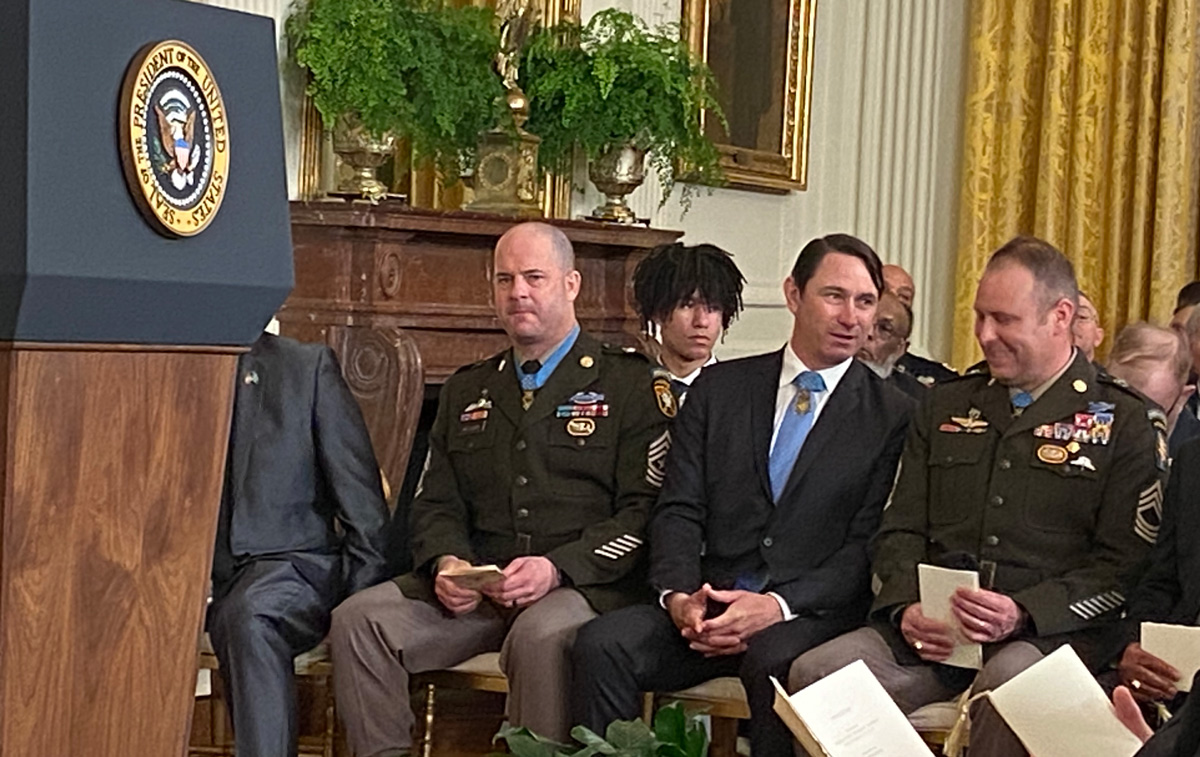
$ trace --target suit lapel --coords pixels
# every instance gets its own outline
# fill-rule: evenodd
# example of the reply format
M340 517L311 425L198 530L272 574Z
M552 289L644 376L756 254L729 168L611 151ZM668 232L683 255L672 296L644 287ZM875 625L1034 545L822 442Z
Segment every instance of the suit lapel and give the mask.
M581 332L574 344L535 396L533 404L525 411L521 424L525 426L532 425L554 413L558 405L573 393L589 385L598 378L600 369L600 359L599 344ZM586 368L581 362L583 357L591 357Z
M256 420L261 407L263 393L262 384L277 377L269 375L258 358L247 352L239 361L235 388L236 396L232 427L231 439L235 441L231 463L232 502L242 501L242 490L249 471L253 437L260 425Z
M750 388L752 423L751 432L755 467L758 473L761 485L768 499L772 498L769 471L769 457L771 440L774 432L775 409L784 352L781 350L764 358L760 365L760 371L752 379L754 383Z
M784 502L792 489L797 486L814 461L841 429L855 426L848 421L861 401L862 390L865 380L863 371L868 370L855 360L830 396L820 415L806 438L779 500Z

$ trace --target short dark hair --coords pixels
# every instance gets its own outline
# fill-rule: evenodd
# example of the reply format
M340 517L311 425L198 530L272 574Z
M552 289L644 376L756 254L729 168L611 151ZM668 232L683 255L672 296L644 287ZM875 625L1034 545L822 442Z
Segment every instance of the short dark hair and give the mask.
M1175 309L1176 313L1186 307L1200 305L1200 281L1192 281L1182 287L1178 294Z
M732 321L743 308L742 294L745 278L734 262L730 253L712 244L686 246L680 243L657 246L636 266L633 276L633 290L636 307L644 324L650 328L656 319L666 321L674 309L682 305L696 295L707 305L721 308L723 329L727 329Z
M863 241L849 234L833 234L813 239L802 248L791 271L791 279L802 294L807 283L814 275L822 259L829 253L838 253L850 255L861 260L867 269L878 295L884 291L884 281L881 261L873 249Z
M1042 239L1030 236L1016 236L992 254L987 264L987 270L1013 264L1019 265L1030 272L1041 290L1043 308L1048 309L1061 299L1068 299L1078 308L1079 289L1072 264L1056 247Z

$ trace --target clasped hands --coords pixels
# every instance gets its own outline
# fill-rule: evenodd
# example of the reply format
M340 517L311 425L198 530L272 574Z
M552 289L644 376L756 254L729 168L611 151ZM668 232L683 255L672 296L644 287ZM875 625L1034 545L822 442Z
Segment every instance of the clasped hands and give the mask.
M1021 607L1009 596L992 591L958 588L951 599L951 612L960 625L962 636L972 642L983 643L998 642L1013 635L1023 627L1025 616ZM906 640L923 660L939 663L949 658L955 645L954 632L949 624L923 615L920 603L913 603L906 607L901 618L900 630Z
M504 578L489 584L478 590L466 588L456 583L452 578L442 575L445 570L454 567L470 567L470 563L453 556L445 556L439 560L434 585L435 593L439 600L452 614L459 615L469 613L477 608L485 596L498 605L513 608L525 607L535 602L560 585L558 569L548 558L539 556L519 557L511 561L503 570Z
M667 595L664 603L673 621L689 644L690 648L708 657L737 654L745 651L750 638L767 627L783 620L783 613L779 603L772 596L741 590L715 590L707 583L694 593L675 592ZM727 605L724 612L713 618L705 618L709 599Z

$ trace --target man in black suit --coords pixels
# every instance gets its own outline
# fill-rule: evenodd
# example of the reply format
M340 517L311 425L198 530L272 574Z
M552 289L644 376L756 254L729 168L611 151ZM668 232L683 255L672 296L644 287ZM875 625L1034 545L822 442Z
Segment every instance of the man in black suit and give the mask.
M344 381L335 356L328 347L305 344L264 333L238 364L237 392L212 571L213 597L208 616L208 627L225 684L233 721L237 754L241 757L296 755L297 724L293 664L295 656L319 644L327 633L333 608L347 595L384 579L381 540L387 515L377 463L359 408Z
M804 248L783 288L795 321L790 342L779 352L712 365L701 373L675 423L665 482L650 523L651 580L660 602L623 609L587 624L579 635L573 654L575 719L601 733L613 719L635 717L640 709L639 691L680 689L722 675L740 675L751 707L751 743L756 757L792 754L791 736L772 710L773 688L767 676L783 677L795 655L862 622L871 598L866 543L876 528L893 480L912 403L853 358L871 326L883 283L880 262L868 245L846 234L815 239Z
M1173 464L1164 504L1162 526L1151 556L1150 567L1130 596L1127 615L1120 622L1116 630L1119 659L1117 669L1121 680L1139 701L1170 700L1176 696L1180 673L1164 661L1144 650L1138 642L1140 623L1144 621L1195 626L1200 616L1200 545L1195 537L1200 531L1200 439L1185 444Z

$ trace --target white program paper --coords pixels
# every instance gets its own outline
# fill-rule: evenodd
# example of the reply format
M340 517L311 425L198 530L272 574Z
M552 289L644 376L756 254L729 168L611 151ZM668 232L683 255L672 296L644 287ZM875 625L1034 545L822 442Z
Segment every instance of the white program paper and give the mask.
M1142 622L1140 645L1147 652L1163 660L1179 671L1181 676L1175 687L1181 692L1190 692L1194 676L1200 668L1200 627Z
M1050 757L1132 757L1143 745L1117 718L1113 707L1096 680L1069 645L1065 645L987 694L995 708L1031 754Z
M951 627L956 643L951 655L943 664L977 670L982 667L982 645L971 641L963 635L961 625L951 612L951 598L959 587L979 590L979 576L977 571L951 569L925 564L918 564L918 572L921 609L925 617L943 621Z
M774 709L812 757L929 757L929 749L865 664L858 660L798 692L789 696L776 679L771 678L776 690Z

